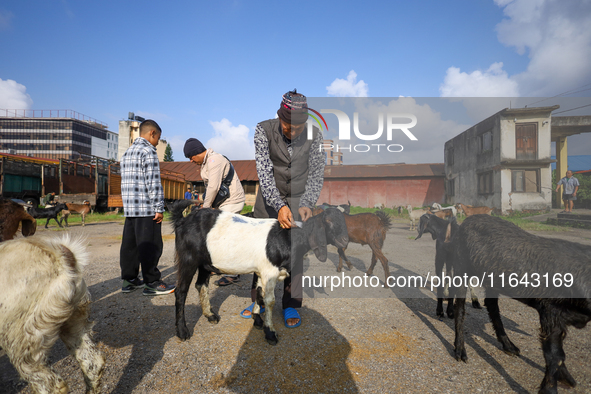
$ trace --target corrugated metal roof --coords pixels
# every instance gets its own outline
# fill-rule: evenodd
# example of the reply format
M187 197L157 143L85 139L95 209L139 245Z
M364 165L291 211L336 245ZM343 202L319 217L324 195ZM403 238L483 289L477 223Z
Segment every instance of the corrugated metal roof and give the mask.
M325 178L386 178L393 177L397 178L404 177L444 177L444 163L428 163L424 164L392 164L370 165L351 165L325 166ZM200 166L190 162L160 162L161 169L183 173L187 182L203 182L200 173ZM232 162L237 173L241 181L258 181L255 160L236 160Z
M160 162L161 169L183 173L187 182L201 182L203 181L200 175L200 166L189 161L187 162ZM241 181L259 181L256 169L255 160L234 160L232 163Z

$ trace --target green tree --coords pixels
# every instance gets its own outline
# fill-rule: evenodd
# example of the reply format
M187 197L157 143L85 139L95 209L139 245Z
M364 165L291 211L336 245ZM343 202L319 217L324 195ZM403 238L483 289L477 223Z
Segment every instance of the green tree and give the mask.
M164 162L170 162L174 161L173 158L173 152L171 147L169 143L167 143L167 146L165 150L164 158Z

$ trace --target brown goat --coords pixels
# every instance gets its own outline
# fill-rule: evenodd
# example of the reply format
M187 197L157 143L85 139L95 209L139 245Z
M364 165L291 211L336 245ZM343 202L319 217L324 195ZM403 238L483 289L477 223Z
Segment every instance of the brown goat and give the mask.
M491 215L493 210L494 209L489 207L483 206L475 207L467 205L465 205L461 203L457 203L456 208L463 211L466 217L478 214L482 214Z
M85 218L86 214L90 213L91 209L90 202L84 200L84 204L80 204L66 203L67 209L62 211L62 219L60 219L60 225L64 219L66 227L69 227L68 222L68 218L71 213L77 213L81 214L82 220L82 226L85 226Z
M37 223L35 219L25 211L21 205L9 199L4 198L0 198L0 242L13 239L18 230L20 224L22 223L21 231L24 237L32 235L36 232Z
M378 258L382 264L385 275L385 286L388 287L387 280L390 275L388 265L388 261L381 250L388 230L391 226L390 217L382 211L378 211L374 213L362 213L354 215L344 214L348 232L349 242L357 243L363 245L369 245L372 251L372 255L371 264L366 274L371 276ZM339 264L336 272L342 272L343 259L351 270L352 265L345 254L345 248L338 248L339 258Z
M436 210L438 211L432 210L430 207L429 212L429 213L434 215L442 219L445 219L453 216L453 212L452 211L448 209L444 210Z

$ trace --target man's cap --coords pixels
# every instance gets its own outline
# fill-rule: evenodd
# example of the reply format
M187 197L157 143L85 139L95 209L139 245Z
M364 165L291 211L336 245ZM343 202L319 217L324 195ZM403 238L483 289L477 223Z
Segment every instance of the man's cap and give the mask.
M189 138L185 143L183 150L184 152L185 157L190 159L192 157L199 154L204 152L206 149L203 145L198 139L194 138Z
M307 98L303 94L297 93L297 88L284 94L281 101L280 108L277 112L278 117L285 122L293 124L301 124L306 122L308 118Z

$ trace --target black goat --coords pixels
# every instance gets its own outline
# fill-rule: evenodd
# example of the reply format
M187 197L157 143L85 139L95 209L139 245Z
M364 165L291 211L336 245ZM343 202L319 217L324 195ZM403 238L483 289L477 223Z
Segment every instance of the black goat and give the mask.
M200 301L203 313L211 323L217 323L221 317L212 310L209 302L208 283L211 272L227 274L241 274L254 273L258 274L257 293L257 304L253 310L254 324L256 328L264 328L266 341L274 345L278 340L272 322L272 312L275 301L274 292L276 283L285 279L289 274L291 264L302 264L305 253L312 249L319 261L327 261L327 242L334 242L341 246L347 246L348 239L343 216L338 210L328 209L320 215L311 218L303 224L303 228L282 229L276 219L256 219L212 209L200 209L184 217L182 213L186 203L180 202L172 211L172 221L176 237L175 241L177 273L177 287L175 292L176 322L177 336L182 340L189 339L190 333L186 326L184 307L189 287L194 275L198 272L196 287L200 295ZM261 304L266 306L264 322L259 313Z
M63 203L59 203L55 206L50 208L37 208L33 207L29 209L29 213L33 218L38 219L47 218L45 226L47 230L50 219L54 219L60 228L62 228L61 224L57 217L59 213L63 210L67 209L67 205Z
M436 249L435 264L436 276L440 278L440 285L444 282L442 275L444 265L446 272L446 276L453 276L452 257L452 250L450 242L457 233L460 227L457 223L455 217L451 216L449 220L442 219L435 215L427 213L421 216L419 222L418 235L415 240L421 238L423 233L430 233L433 240L436 240ZM447 286L437 286L437 303L436 314L439 318L444 316L443 309L443 297L447 295L447 308L446 312L449 318L454 318L453 289L450 291ZM470 287L471 293L472 305L474 308L481 309L478 298L474 293L474 289ZM444 294L449 291L449 294Z
M539 393L557 393L557 381L574 387L576 382L567 370L563 345L568 326L583 328L591 319L591 246L555 239L535 236L500 218L484 215L473 215L464 221L452 242L455 275L485 276L486 297L485 303L497 337L501 343L504 351L512 355L519 355L520 351L509 339L504 329L498 306L498 296L502 293L538 310L541 325L540 340L546 363L545 374ZM455 356L457 360L467 361L463 333L463 326L465 315L465 287L460 287L456 289L455 326ZM523 285L512 286L507 281L512 277L531 281L531 286ZM567 273L571 275L571 286L561 286L562 280L568 281ZM560 275L561 282L557 285L555 280ZM500 276L506 280L502 285ZM496 281L491 286L491 278Z

